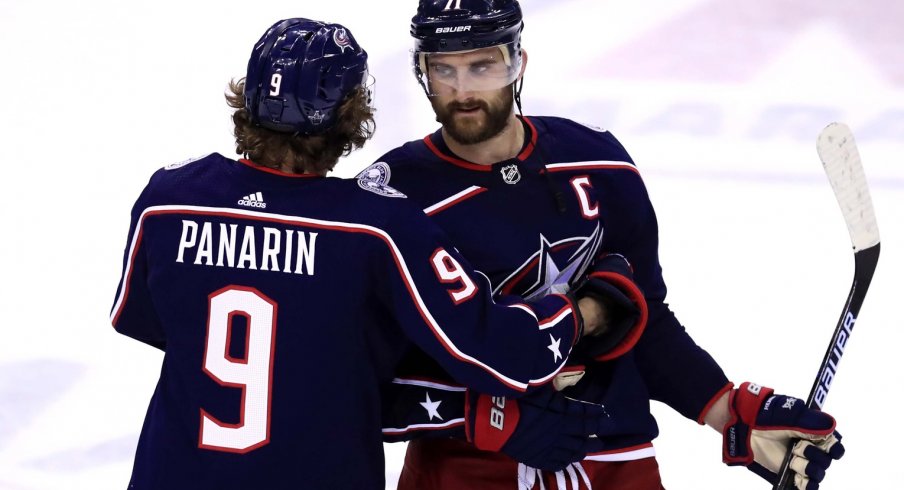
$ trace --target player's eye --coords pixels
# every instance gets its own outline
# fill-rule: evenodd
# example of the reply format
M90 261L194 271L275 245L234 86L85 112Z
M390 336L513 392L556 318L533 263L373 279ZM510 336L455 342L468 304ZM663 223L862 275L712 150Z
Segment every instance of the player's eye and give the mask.
M453 78L455 75L455 69L449 65L433 64L430 68L432 75L436 77L443 78Z

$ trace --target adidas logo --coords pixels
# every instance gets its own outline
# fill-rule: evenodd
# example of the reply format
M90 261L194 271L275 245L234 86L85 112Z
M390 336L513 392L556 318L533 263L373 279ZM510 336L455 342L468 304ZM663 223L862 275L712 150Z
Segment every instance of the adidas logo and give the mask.
M250 207L261 208L263 209L266 208L266 204L263 199L262 192L257 192L249 195L245 196L237 202L238 205Z

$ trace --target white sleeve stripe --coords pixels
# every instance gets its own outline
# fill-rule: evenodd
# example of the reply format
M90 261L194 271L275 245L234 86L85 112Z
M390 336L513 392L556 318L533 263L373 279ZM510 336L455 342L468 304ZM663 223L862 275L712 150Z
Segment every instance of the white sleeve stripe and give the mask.
M553 379L564 367L565 363L563 359L563 362L556 366L556 368L548 375L544 377L538 379L534 379L530 380L529 385L534 386L541 385L546 383Z
M111 314L114 324L124 305L128 290L127 286L132 270L132 264L144 221L147 216L169 214L189 214L233 217L329 229L343 232L364 233L378 237L386 243L395 257L398 269L418 310L439 341L452 356L476 366L488 373L507 386L520 391L526 391L528 383L515 380L503 374L490 365L465 353L455 345L436 321L426 306L408 269L406 261L392 238L386 231L365 224L330 221L240 209L181 205L162 205L146 208L138 219L129 250L129 260L123 272L123 283Z
M539 320L535 313L529 306L522 304L511 304L513 305L508 305L508 307L513 308L517 308L522 310L526 312L532 316L535 320L539 322Z
M637 460L651 457L655 457L655 450L651 443L646 446L639 449L624 451L614 450L616 451L591 454L587 455L584 460L589 461L616 462Z
M435 430L447 428L452 426L464 424L464 418L456 418L443 423L431 424L414 424L401 428L383 428L381 433L388 434L403 434L415 430L423 429L428 430Z
M634 165L626 161L586 161L582 162L558 163L545 165L550 172L574 170L587 170L608 168L617 169L628 169L639 173Z
M573 311L571 307L567 307L562 310L556 316L539 323L539 329L544 330L556 326L561 320L569 315L573 314Z
M485 190L484 188L477 186L472 186L428 207L423 210L425 214L430 215L435 213L444 208L452 205L457 201L462 200L472 195Z
M398 378L392 380L393 384L417 386L437 389L445 391L456 392L463 392L467 391L467 387L449 385L436 382L422 380Z

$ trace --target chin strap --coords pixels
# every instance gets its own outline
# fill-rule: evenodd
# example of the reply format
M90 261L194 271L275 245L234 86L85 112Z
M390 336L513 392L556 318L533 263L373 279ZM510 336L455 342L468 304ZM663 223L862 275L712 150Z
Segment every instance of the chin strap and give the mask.
M524 116L520 97L523 86L524 80L523 75L520 80L515 82L512 84L514 101L518 109L519 114L523 118Z

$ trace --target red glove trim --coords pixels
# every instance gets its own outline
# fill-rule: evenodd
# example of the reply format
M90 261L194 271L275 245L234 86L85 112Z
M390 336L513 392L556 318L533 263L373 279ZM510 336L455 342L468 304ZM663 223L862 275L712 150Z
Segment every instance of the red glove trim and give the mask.
M598 361L605 361L614 359L623 355L631 349L637 343L645 329L649 315L648 308L645 298L640 290L635 283L625 276L614 272L593 272L588 277L599 278L608 282L619 288L638 308L640 312L637 322L631 328L620 342L611 350L607 353L594 358Z
M737 389L732 391L729 397L729 406L730 418L723 429L723 462L729 465L748 465L753 463L754 457L750 442L757 417L766 399L774 393L773 389L747 382L743 382ZM742 443L736 439L741 437L745 438Z

